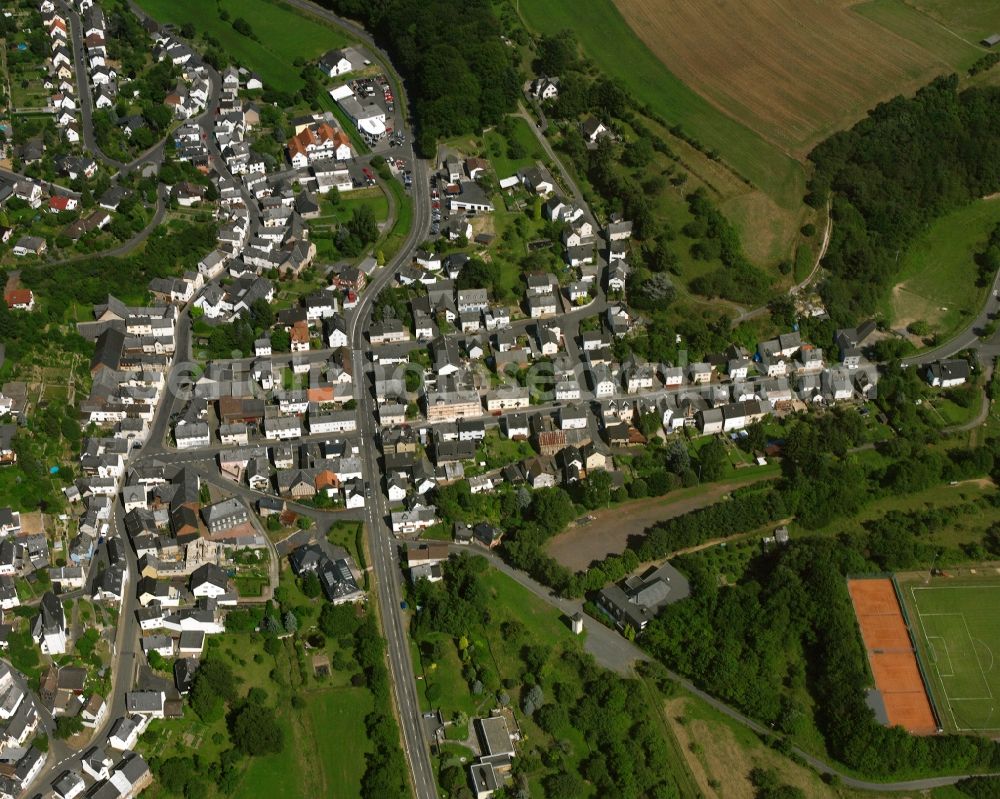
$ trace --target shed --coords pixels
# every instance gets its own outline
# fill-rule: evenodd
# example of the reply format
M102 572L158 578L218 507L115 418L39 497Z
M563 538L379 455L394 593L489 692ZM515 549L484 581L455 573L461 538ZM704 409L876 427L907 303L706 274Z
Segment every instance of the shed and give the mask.
M1000 43L1000 33L995 33L988 36L981 41L981 44L986 47L993 47Z

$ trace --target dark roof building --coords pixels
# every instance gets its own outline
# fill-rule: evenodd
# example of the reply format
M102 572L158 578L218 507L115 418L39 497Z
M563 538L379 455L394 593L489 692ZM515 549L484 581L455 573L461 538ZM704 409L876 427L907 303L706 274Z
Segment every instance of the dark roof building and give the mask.
M664 605L685 598L690 592L688 581L682 574L668 564L652 569L641 577L628 577L622 585L612 584L602 589L598 598L598 604L615 622L620 629L630 627L637 633L642 631L646 625Z

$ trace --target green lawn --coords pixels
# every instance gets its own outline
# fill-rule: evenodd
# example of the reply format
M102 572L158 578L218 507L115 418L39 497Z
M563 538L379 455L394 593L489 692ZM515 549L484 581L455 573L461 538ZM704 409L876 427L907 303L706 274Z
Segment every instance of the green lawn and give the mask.
M1000 6L993 0L911 0L910 4L933 20L940 23L955 35L960 36L977 43L986 36L1000 31Z
M280 753L257 757L250 759L248 767L234 794L235 799L266 799L277 796L305 796L309 795L305 789L307 780L315 777L317 767L322 768L322 764L310 757L308 769L303 768L302 758L306 757L306 752L297 752L286 711L279 714L279 722L284 730L285 744Z
M161 23L181 25L189 21L195 25L199 34L214 36L237 64L259 73L266 87L294 94L303 84L300 75L301 68L293 65L295 58L314 60L328 50L346 45L350 40L343 32L324 25L312 18L297 13L287 6L266 0L221 0L217 3L206 3L201 0L139 0L139 5ZM218 13L224 8L233 20L242 17L248 22L259 41L243 36L234 30L231 23L222 20Z
M321 200L321 216L314 220L314 224L326 225L336 222L345 222L351 218L355 208L369 207L372 211L377 222L382 222L388 219L389 211L388 201L383 191L378 186L373 188L359 189L340 195L337 203L333 205L327 197Z
M533 457L535 452L526 441L513 441L495 431L490 431L477 449L477 460L485 461L488 469L499 468L507 464Z
M312 694L307 698L308 706L305 714L309 729L315 738L315 750L318 754L324 776L325 790L321 795L350 799L361 796L360 784L365 764L365 756L371 749L364 726L364 718L373 708L372 695L364 688L341 688ZM280 791L274 795L284 794Z
M974 399L966 408L946 395L935 396L928 404L932 404L934 410L945 426L961 425L972 420L981 411L982 395L978 389L970 389Z
M236 586L238 593L241 597L259 597L263 589L269 582L268 578L254 575L236 575L235 580Z
M511 117L512 131L510 138L517 152L524 153L520 157L514 158L510 157L508 140L495 128L483 135L487 156L491 162L497 177L501 179L514 175L523 168L532 166L538 160L546 161L546 154L528 123L521 117Z
M413 200L398 180L392 179L386 183L394 198L396 209L396 218L395 222L386 235L376 246L376 252L382 252L386 263L397 254L410 232L413 222Z
M927 321L933 332L944 338L960 329L981 310L988 288L975 286L978 271L973 257L983 245L994 227L1000 223L1000 202L993 200L980 200L936 220L912 245L903 258L899 279L888 301L890 318L895 326L905 326L917 320Z
M707 147L717 149L726 161L786 209L800 207L804 186L804 171L801 164L713 106L669 71L635 35L610 0L531 0L520 5L521 13L530 28L543 33L554 34L565 29L572 29L589 57L601 71L622 81L639 102L647 104L670 124L678 124Z
M350 799L360 796L360 782L365 769L365 754L370 750L363 719L372 710L373 702L370 692L364 688L340 687L321 690L307 690L301 694L307 705L304 710L294 710L287 703L279 704L279 720L285 732L285 745L281 753L252 759L235 794L238 799L268 799L275 796L335 796Z
M482 575L481 582L492 598L492 604L504 609L502 616L514 617L527 627L529 637L544 641L553 646L578 640L571 632L563 616L549 604L528 591L508 576L494 569L490 569ZM506 653L500 652L499 655L502 659Z
M1000 583L994 579L964 579L926 585L922 582L901 585L901 590L910 612L910 621L942 722L951 730L980 732L1000 730L1000 671L994 665L1000 654Z
M359 553L357 549L358 540L359 522L337 522L330 527L327 534L327 539L332 543L342 547L347 550L360 566Z

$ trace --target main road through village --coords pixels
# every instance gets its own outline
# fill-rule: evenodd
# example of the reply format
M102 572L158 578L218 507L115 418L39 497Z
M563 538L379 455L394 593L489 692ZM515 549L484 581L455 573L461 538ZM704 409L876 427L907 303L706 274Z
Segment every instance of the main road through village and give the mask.
M387 523L389 511L381 486L374 365L366 341L374 300L380 291L392 282L400 268L411 261L413 253L428 232L430 216L429 163L413 158L413 225L397 254L375 274L349 322L349 339L353 350L355 385L365 482L372 489L364 510L378 609L387 646L388 661L405 751L416 799L435 799L437 793L407 634L407 613L401 608L402 580L397 543ZM121 623L115 631L112 685L107 720L95 731L88 745L105 743L110 722L124 713L125 693L132 689L137 669L138 626L135 618L137 566L134 552L126 546L130 585L121 608ZM627 674L635 661L647 657L640 649L587 618L588 647L603 664ZM982 350L983 357L1000 355L1000 333L989 342L978 341L976 334L1000 308L996 290L1000 288L999 274L985 309L969 328L943 347L910 359L909 364L918 365L969 346ZM400 101L405 98L399 76L393 70L388 57L362 28L307 0L285 0L290 6L342 29L365 44L388 76ZM157 408L147 448L131 456L129 466L137 463L176 462L176 455L163 447L171 414L184 398L168 388ZM800 751L800 755L819 772L839 775L852 788L886 791L914 791L957 782L967 774L885 784L866 782L841 773L831 765ZM93 137L88 95L84 103L84 143L96 158L122 171L162 160L164 147L159 143L130 164L117 163L100 152ZM28 796L40 791L81 754L54 740L48 763L26 792ZM579 603L561 599L490 553L490 562L565 614L579 610ZM209 70L212 91L206 112L195 120L204 130L217 169L225 177L231 177L214 144L210 129L218 105L220 78L216 70ZM174 370L191 360L191 334L188 307L179 313ZM679 684L742 724L758 732L766 732L758 724L674 674ZM87 95L78 17L69 9L82 95ZM569 194L580 197L580 192L540 132L531 125L547 153L559 167ZM117 504L111 522L116 533L124 539L121 504ZM310 509L309 516L328 524L335 514ZM599 313L607 306L603 291L587 314ZM161 195L153 222L163 217ZM582 313L573 312L568 320L575 325ZM253 212L256 204L248 199L248 206ZM130 4L141 17L143 11ZM172 379L172 389L181 381Z

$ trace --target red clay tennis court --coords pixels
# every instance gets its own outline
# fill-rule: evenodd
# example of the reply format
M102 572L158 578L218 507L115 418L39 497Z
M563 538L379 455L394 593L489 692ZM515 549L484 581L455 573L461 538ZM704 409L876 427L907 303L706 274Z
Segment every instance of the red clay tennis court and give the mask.
M888 579L860 579L848 581L848 587L858 620L876 686L882 697L889 724L901 726L914 734L930 734L936 732L938 726L931 707L892 582Z

